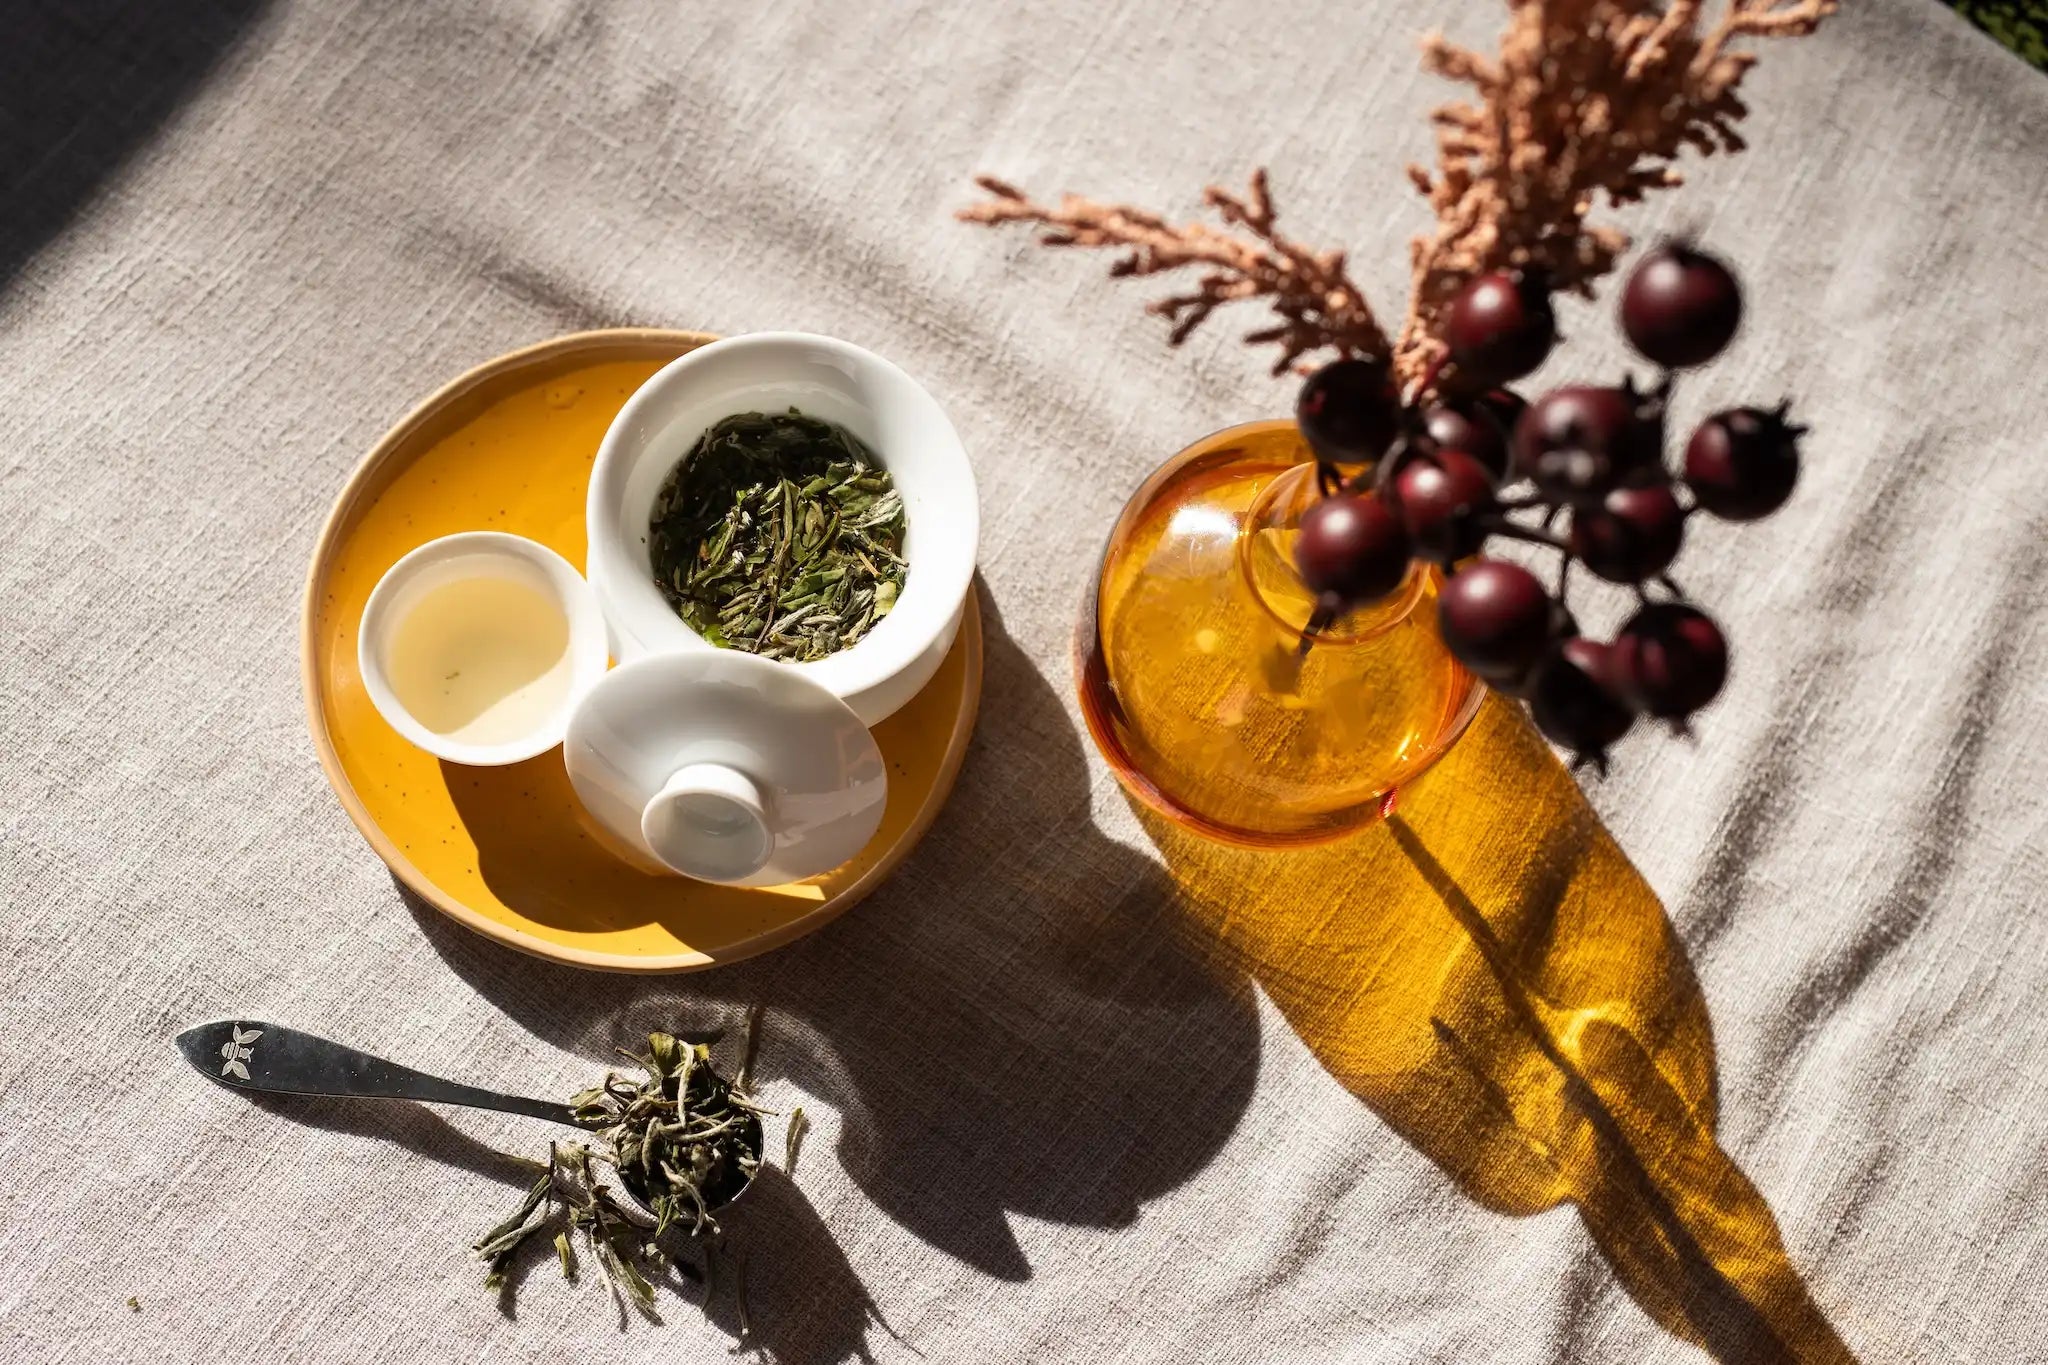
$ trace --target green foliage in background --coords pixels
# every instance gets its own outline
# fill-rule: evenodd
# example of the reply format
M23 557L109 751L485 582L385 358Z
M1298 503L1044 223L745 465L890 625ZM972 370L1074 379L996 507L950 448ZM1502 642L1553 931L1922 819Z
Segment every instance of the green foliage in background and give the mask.
M2048 0L1947 0L1951 7L1989 35L2039 69L2048 71Z

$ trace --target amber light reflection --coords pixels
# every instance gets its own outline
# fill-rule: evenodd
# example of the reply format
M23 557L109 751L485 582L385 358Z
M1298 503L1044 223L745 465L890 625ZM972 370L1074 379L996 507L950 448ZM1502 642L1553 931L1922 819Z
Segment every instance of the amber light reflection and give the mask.
M1717 1143L1715 1052L1705 998L1658 899L1592 813L1575 782L1514 708L1489 700L1465 737L1419 784L1403 788L1395 817L1341 843L1277 853L1235 848L1199 839L1145 808L1138 809L1194 916L1257 979L1329 1071L1480 1205L1522 1216L1571 1202L1627 1292L1664 1328L1726 1362L1854 1362L1789 1260L1769 1204Z

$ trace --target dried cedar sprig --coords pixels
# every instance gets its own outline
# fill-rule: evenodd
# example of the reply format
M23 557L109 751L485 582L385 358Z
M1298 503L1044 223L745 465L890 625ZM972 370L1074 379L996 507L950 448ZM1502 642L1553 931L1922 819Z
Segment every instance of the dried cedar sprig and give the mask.
M1618 206L1683 182L1673 163L1688 147L1705 156L1745 146L1734 125L1748 112L1736 92L1756 54L1728 49L1735 38L1806 35L1837 8L1837 0L1728 0L1713 23L1705 23L1703 0L1672 0L1661 10L1634 0L1511 0L1511 17L1493 58L1430 35L1422 41L1425 69L1472 87L1477 99L1435 109L1439 162L1435 171L1412 165L1408 174L1436 211L1436 229L1415 239L1411 247L1412 293L1394 359L1404 382L1421 376L1442 349L1436 337L1444 308L1473 277L1504 268L1540 271L1551 288L1591 296L1593 281L1608 272L1629 246L1626 233L1588 220L1600 199Z
M1149 275L1199 264L1211 267L1196 289L1149 305L1171 321L1176 345L1225 301L1265 297L1281 320L1245 340L1282 347L1276 375L1314 351L1390 359L1403 387L1421 382L1443 350L1435 334L1444 308L1468 281L1491 270L1519 268L1544 271L1549 287L1586 294L1628 247L1625 233L1587 220L1601 198L1620 205L1681 181L1672 163L1688 147L1705 154L1743 147L1734 125L1748 112L1735 92L1756 55L1729 49L1736 38L1803 36L1836 10L1839 0L1727 0L1708 24L1703 0L1672 0L1662 9L1633 0L1508 0L1511 16L1496 58L1429 36L1423 42L1426 69L1473 87L1477 101L1446 104L1433 112L1440 150L1437 170L1410 167L1410 177L1428 198L1438 222L1411 245L1412 292L1397 346L1389 346L1366 300L1345 272L1343 252L1313 252L1277 235L1263 169L1244 200L1211 186L1205 197L1228 224L1248 231L1251 242L1199 223L1177 227L1142 209L1067 195L1057 207L1042 206L993 176L975 180L992 197L958 212L969 223L1040 223L1045 245L1126 248L1112 275Z
M975 182L992 197L957 211L959 220L987 225L1025 222L1044 227L1038 239L1043 245L1114 249L1126 252L1110 267L1112 277L1142 277L1194 267L1206 267L1191 290L1152 302L1147 309L1170 322L1169 343L1178 347L1223 304L1264 298L1279 320L1244 336L1247 343L1280 347L1272 372L1279 375L1309 353L1329 347L1344 355L1386 359L1390 353L1388 340L1347 269L1343 251L1318 252L1280 234L1264 169L1253 173L1248 194L1240 197L1215 185L1207 188L1203 198L1229 228L1241 230L1243 237L1199 222L1176 226L1146 211L1067 194L1056 207L1038 205L1011 184L986 175Z

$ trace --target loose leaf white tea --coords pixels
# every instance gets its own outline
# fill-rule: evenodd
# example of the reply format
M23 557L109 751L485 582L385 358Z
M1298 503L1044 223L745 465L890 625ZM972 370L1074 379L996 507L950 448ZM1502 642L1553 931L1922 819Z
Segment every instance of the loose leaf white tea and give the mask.
M782 414L744 413L725 418L706 431L663 483L650 516L649 550L656 584L684 621L712 644L800 663L820 659L859 642L895 606L906 579L904 505L887 469L846 428L791 410Z

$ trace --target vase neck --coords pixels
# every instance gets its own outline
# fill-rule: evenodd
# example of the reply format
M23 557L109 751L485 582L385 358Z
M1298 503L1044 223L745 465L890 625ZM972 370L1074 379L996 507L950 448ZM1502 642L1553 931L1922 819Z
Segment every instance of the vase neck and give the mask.
M1266 612L1291 634L1303 636L1316 607L1316 595L1302 579L1295 566L1294 547L1302 516L1321 498L1314 462L1305 462L1285 471L1263 487L1243 523L1239 537L1237 563L1244 584ZM1417 560L1395 592L1345 613L1315 636L1318 647L1358 644L1385 633L1411 616L1424 596L1430 567Z

